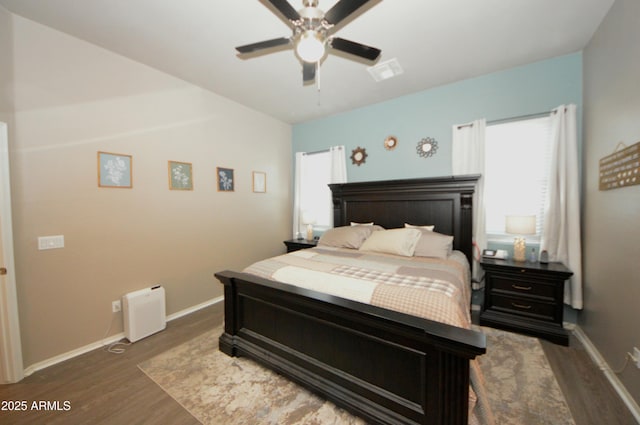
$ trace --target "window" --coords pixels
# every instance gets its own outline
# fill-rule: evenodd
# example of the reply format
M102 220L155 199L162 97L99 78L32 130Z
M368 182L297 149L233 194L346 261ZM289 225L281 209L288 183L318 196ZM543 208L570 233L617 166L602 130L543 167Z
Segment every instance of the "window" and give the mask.
M544 217L544 206L547 190L550 160L551 136L551 121L549 115L545 117L488 125L486 130L485 149L485 188L486 230L488 239L495 240L511 239L514 235L507 235L505 231L505 215L536 215L536 235L527 236L528 240L539 241Z
M314 228L322 230L332 227L332 213L331 192L328 185L331 181L331 155L330 151L309 154L305 154L301 165L300 176L300 192L299 208L301 213L300 220L300 224L304 224L302 217L309 217L315 220Z

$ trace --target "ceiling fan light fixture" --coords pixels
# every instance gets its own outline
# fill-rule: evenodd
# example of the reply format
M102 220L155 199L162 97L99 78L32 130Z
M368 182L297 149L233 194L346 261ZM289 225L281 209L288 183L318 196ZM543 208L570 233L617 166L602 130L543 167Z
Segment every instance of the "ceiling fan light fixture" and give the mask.
M299 58L305 62L314 63L318 62L325 54L325 42L317 31L307 30L301 34L296 43L295 51Z

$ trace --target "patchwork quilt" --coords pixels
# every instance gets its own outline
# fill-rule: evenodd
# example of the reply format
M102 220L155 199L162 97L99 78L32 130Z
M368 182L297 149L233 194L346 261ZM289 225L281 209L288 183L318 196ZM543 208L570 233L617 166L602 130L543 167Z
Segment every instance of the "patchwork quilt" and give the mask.
M470 270L466 258L461 252L455 251L446 259L419 257L407 257L374 253L342 248L321 247L297 251L257 262L243 271L269 279L365 303L464 328L470 328Z

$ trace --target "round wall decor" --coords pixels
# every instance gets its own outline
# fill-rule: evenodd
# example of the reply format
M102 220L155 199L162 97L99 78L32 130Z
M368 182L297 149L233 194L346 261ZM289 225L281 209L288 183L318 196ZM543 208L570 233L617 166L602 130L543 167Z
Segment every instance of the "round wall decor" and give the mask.
M355 164L359 166L363 163L365 163L366 158L367 154L365 149L358 146L356 149L352 150L351 161L352 159L352 164Z
M416 149L418 155L425 158L430 157L436 154L438 146L437 141L431 137L427 137L418 142Z
M394 136L388 136L384 141L384 145L385 149L390 150L391 150L395 149L398 143L398 141L396 137Z

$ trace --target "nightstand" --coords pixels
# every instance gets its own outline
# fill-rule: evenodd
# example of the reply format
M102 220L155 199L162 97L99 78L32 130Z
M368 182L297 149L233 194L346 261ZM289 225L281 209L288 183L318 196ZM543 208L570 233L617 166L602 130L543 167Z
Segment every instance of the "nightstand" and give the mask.
M316 247L318 240L294 239L284 241L285 246L286 245L288 253L302 249L306 249Z
M480 263L485 271L484 303L480 316L480 324L543 338L562 345L569 345L568 333L563 327L564 283L573 273L561 263L553 262L546 264L508 260L482 259Z

